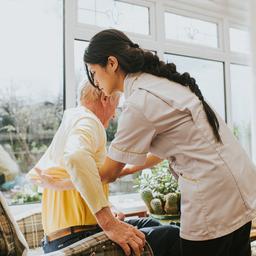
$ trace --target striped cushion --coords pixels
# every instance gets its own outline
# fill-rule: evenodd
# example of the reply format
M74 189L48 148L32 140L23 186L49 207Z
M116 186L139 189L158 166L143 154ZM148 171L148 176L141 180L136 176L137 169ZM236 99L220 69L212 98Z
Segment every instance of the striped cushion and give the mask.
M61 250L48 254L46 255L55 255L53 256L64 255L66 256L71 255L93 255L106 256L125 255L120 247L108 239L104 232L101 232L77 242ZM18 220L18 224L28 243L30 248L33 249L41 246L41 241L44 235L41 219L41 213L35 213L28 216ZM146 244L142 256L152 256L153 252L148 244Z
M122 249L117 245L108 239L108 237L103 233L105 232L101 232L96 234L75 243L63 249L52 253L46 254L48 256L67 256L71 255L78 256L94 256L92 255L101 256L123 256L125 255ZM148 244L144 247L144 253L143 251L142 256L153 256L153 252Z
M35 213L21 219L17 221L18 225L26 240L30 249L34 249L41 246L41 240L43 239L44 233L42 223L42 217L40 211L39 213Z
M1 192L0 193L0 255L16 256L25 255L27 247L28 247L26 242L24 238L12 216L10 213L9 209Z

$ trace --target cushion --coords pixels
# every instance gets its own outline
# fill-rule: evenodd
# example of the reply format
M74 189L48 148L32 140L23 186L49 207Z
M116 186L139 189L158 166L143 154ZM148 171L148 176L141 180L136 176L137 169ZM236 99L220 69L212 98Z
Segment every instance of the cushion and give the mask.
M42 247L38 247L40 248L32 249L29 250L27 255L25 256L43 256L44 254Z
M45 255L50 256L67 256L71 255L76 256L90 256L94 255L101 256L125 256L125 255L122 249L117 245L108 239L108 237L103 233L105 232L101 232L86 238L58 251L53 252ZM143 251L142 256L153 256L153 252L148 244L144 247L144 253Z
M19 229L17 224L14 220L12 216L4 198L1 192L0 193L0 256L8 255L9 256L14 256L26 255L28 247L28 246L24 238L24 237Z
M256 241L254 241L252 242L251 243L252 256L256 256Z
M28 214L26 216L17 220L18 225L21 231L25 238L26 242L27 242L30 249L34 249L41 246L41 240L42 240L44 236L44 232L42 224L42 219L41 212L34 212L36 213Z

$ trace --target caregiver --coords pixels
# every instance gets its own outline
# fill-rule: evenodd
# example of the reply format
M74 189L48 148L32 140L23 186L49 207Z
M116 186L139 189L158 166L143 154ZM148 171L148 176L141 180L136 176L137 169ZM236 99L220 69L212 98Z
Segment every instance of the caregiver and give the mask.
M256 215L256 169L224 121L208 104L195 81L188 73L180 74L173 63L166 64L150 51L145 51L137 44L132 42L123 32L113 29L108 29L98 33L92 38L84 55L84 60L90 82L101 90L108 96L117 91L123 92L126 100L119 122L115 139L111 143L107 157L103 166L100 170L102 180L107 182L114 181L120 174L126 163L136 165L141 169L161 159L168 159L177 177L181 194L181 249L184 256L192 255L199 256L245 256L250 255L250 233L251 221Z

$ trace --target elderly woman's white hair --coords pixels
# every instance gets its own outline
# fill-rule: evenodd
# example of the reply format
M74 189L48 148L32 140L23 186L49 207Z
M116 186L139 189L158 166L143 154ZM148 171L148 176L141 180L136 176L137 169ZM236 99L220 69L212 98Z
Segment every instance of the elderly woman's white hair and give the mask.
M80 105L84 105L84 104L86 101L91 102L99 100L104 94L104 92L98 89L91 85L89 81L84 81L79 85L77 93L77 104ZM120 93L116 92L118 93L115 93L111 96L109 97L117 98L115 97L120 96Z

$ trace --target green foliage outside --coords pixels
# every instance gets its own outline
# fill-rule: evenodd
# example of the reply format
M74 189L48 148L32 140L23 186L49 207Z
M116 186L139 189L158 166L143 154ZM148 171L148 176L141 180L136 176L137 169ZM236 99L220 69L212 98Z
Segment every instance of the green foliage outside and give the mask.
M8 152L11 157L18 165L20 169L20 173L18 175L13 181L9 181L1 185L0 189L4 192L6 197L10 203L16 203L39 202L41 199L41 194L37 192L37 188L25 189L26 183L24 176L38 160L46 150L52 139L61 121L63 112L63 101L61 97L57 98L54 102L38 102L34 103L27 100L26 101L17 98L12 94L0 94L0 142L4 149Z

